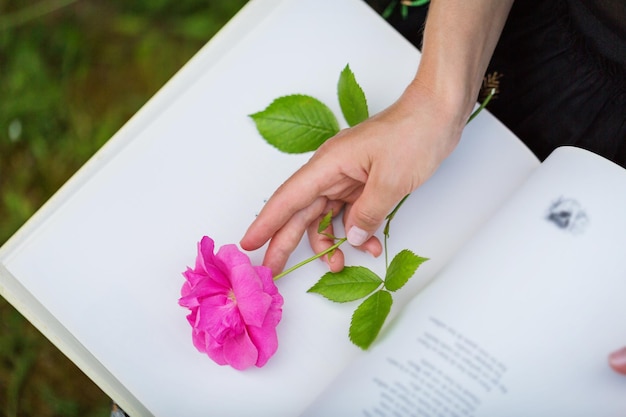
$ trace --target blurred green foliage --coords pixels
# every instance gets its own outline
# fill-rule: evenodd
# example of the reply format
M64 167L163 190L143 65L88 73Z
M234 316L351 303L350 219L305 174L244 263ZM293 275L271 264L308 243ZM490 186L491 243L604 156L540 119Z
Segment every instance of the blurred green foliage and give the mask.
M246 0L0 0L0 246L205 43L243 6ZM109 416L110 400L9 305L0 298L0 416L65 416Z

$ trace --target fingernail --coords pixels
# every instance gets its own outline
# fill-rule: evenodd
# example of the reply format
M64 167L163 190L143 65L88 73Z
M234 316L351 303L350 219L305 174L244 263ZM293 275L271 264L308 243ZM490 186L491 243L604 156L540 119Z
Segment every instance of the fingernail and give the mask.
M612 367L620 369L626 369L626 347L625 347L614 352L609 355L609 361Z
M353 225L348 232L347 237L349 243L354 246L361 246L366 240L368 236L367 232Z

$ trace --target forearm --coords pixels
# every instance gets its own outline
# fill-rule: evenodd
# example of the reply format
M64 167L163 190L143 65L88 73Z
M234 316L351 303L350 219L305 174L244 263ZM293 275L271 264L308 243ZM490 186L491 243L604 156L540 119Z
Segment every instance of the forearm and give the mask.
M450 112L450 116L457 117L461 122L467 119L476 101L483 77L496 45L513 2L513 0L432 0L425 27L421 61L414 82L424 88L428 89L444 108Z

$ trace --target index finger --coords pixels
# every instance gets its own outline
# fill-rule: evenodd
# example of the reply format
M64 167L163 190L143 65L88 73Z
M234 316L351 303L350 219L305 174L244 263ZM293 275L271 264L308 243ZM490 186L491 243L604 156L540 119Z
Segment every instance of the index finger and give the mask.
M240 242L241 247L246 250L255 250L262 246L284 226L296 213L312 204L322 193L322 181L321 170L312 169L308 162L298 170L279 187L266 203L259 214L249 227L245 234Z

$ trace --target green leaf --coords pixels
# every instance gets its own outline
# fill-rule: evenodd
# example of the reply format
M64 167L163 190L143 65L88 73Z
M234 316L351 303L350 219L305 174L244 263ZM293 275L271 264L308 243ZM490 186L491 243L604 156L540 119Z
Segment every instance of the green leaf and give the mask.
M322 233L330 226L332 219L333 213L331 209L324 217L320 223L318 227L318 233Z
M325 141L339 132L339 127L336 117L327 106L315 98L305 95L290 95L275 99L267 108L250 116L254 121L259 132L266 141L280 150L287 153L302 153L316 150Z
M409 250L404 249L395 256L391 262L387 270L385 280L385 288L391 291L396 291L405 285L408 280L412 277L419 266L424 262L428 260L428 258L419 257Z
M359 347L364 350L368 349L378 335L390 311L393 300L391 294L383 289L373 294L360 304L353 314L349 332L349 337L352 342Z
M367 119L369 116L367 101L363 91L357 82L353 73L347 64L340 76L338 84L338 96L341 109L344 117L349 125L353 126Z
M323 275L317 283L306 292L316 293L321 295L332 301L339 302L345 302L357 300L370 294L378 288L383 283L382 279L369 269L359 266L347 266L342 271L334 273L330 272Z

